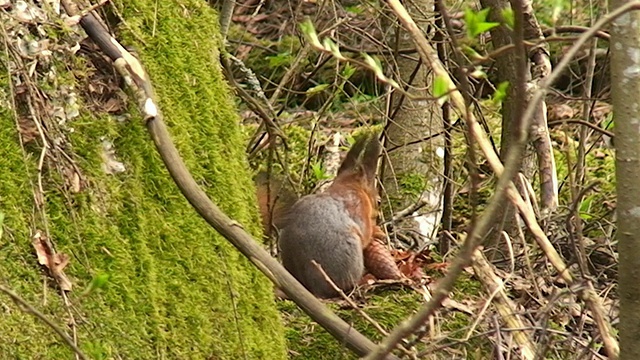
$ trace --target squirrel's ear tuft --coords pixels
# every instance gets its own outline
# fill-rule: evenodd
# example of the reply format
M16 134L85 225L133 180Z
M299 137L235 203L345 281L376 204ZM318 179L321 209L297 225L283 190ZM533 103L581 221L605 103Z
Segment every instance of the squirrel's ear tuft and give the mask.
M367 143L367 135L357 138L355 142L348 152L345 158L341 164L339 169L337 173L338 175L346 171L356 169L359 163L358 159L364 148Z
M378 141L377 133L373 133L368 136L369 140L368 140L361 159L361 163L363 167L367 181L371 182L375 180L376 172L378 164L378 159L380 155L382 150L382 146L379 140Z

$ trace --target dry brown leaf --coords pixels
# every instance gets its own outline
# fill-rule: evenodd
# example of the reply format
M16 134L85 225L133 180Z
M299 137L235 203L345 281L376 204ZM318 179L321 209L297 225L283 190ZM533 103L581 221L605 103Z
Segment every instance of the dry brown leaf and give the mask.
M48 248L43 240L39 230L33 238L33 245L36 251L37 258L40 265L48 266L49 262L49 255L47 250Z
M556 104L548 106L547 112L549 121L570 119L574 117L575 111L571 106L564 104Z
M464 304L460 302L454 300L447 297L443 300L442 305L443 307L448 309L455 310L465 313L469 315L475 315L474 311L471 307Z
M429 255L429 251L428 250L418 253L412 251L396 250L394 253L394 257L402 274L411 279L418 281L427 278L426 274L424 273L423 269L431 266L426 264L433 261Z
M70 261L69 255L62 253L56 253L47 237L37 230L33 238L32 243L36 251L36 253L39 264L45 266L50 272L55 279L62 290L67 291L72 291L72 284L71 282L63 271Z
M63 170L63 172L65 179L65 183L68 189L73 193L79 193L84 187L81 181L80 175L72 167L68 167Z
M422 269L422 264L418 261L414 261L416 257L408 259L410 260L403 262L399 266L400 271L407 277L414 280L420 280L426 276Z
M39 137L39 132L35 123L30 117L22 116L18 118L18 126L19 132L22 137L23 143L28 143L34 140Z
M450 264L448 262L445 262L441 263L433 263L426 266L427 269L430 270L434 270L446 273L447 270Z

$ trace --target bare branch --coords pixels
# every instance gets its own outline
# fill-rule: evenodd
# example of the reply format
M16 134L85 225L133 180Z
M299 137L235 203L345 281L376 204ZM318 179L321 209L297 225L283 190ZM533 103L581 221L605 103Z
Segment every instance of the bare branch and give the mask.
M37 318L43 322L58 334L64 341L74 352L78 357L84 360L90 359L78 348L74 342L61 328L46 317L46 316L36 309L25 300L17 294L8 288L0 284L0 292L2 292L9 296L22 310L33 315Z
M515 342L519 345L522 358L528 360L535 359L535 356L538 352L530 337L521 329L531 328L530 324L525 325L523 319L517 315L516 307L505 291L504 286L504 281L495 274L492 267L484 256L480 251L476 251L473 256L473 266L475 275L479 278L483 285L489 293L493 302L506 325L512 329L516 329L513 334Z

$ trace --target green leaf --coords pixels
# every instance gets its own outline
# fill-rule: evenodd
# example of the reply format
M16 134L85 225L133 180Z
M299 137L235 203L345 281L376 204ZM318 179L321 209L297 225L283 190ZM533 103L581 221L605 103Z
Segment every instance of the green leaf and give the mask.
M0 212L0 239L2 238L3 232L3 224L5 217L4 213L1 210Z
M508 81L504 81L498 85L492 97L492 101L497 104L501 104L504 99L505 99L507 95L507 91L510 85Z
M359 5L353 5L351 6L345 6L345 8L344 8L347 12L358 15L364 11L362 7Z
M501 10L501 15L504 20L505 24L505 25L511 29L515 29L515 19L513 9L509 8L505 8Z
M441 105L448 100L449 86L449 79L445 76L439 76L434 79L433 88L433 95L438 98L438 103Z
M481 34L495 27L500 25L499 23L495 22L483 22L478 24L477 25L476 32L476 36Z
M467 55L471 57L472 59L477 60L483 59L483 58L476 50L471 47L467 45L463 44L462 47L462 51Z
M365 53L362 53L365 62L370 68L378 78L385 78L380 60Z
M356 68L350 64L348 62L343 68L341 72L341 76L346 80L350 79L355 73L356 72Z
M584 220L589 220L593 217L590 214L593 201L594 201L595 195L591 195L589 196L588 196L581 202L579 210L579 216Z
M280 53L276 55L267 57L268 61L268 66L271 68L276 68L290 65L293 62L294 58L289 52L283 52L285 53Z
M361 53L361 55L364 59L364 61L370 68L374 73L377 78L381 81L386 83L397 89L401 89L399 85L396 81L385 76L382 65L380 61L377 57L373 57L365 53Z
M345 137L346 140L349 145L349 149L350 148L355 144L355 137L351 134L347 134Z
M474 33L477 21L476 15L470 8L466 8L464 12L464 22L466 26L467 33L467 37L470 38L474 38L473 33Z
M312 46L318 48L323 48L322 44L320 42L314 26L310 19L307 18L306 20L299 25L301 31L305 36Z
M318 93L323 91L327 89L330 85L328 84L320 84L318 85L313 87L306 90L306 94L308 95Z
M484 79L488 78L488 76L484 70L483 71L482 67L476 67L473 72L470 73L470 76L476 79Z
M346 60L346 59L340 52L338 45L331 39L327 37L323 41L323 45L324 49L331 52L333 56L337 58L339 60Z
M326 179L330 178L329 177L326 173L323 166L319 163L314 163L311 167L313 173L316 180L318 181Z
M490 10L489 8L485 9L475 12L468 7L465 11L464 18L467 30L467 34L469 38L475 38L479 35L501 24L494 22L487 22L486 18Z
M108 283L110 276L107 274L102 273L104 274L99 274L94 277L89 285L83 292L80 296L86 296L95 291L104 288Z
M488 8L484 8L486 9L482 9L476 13L477 17L480 22L485 22L490 10L492 9Z

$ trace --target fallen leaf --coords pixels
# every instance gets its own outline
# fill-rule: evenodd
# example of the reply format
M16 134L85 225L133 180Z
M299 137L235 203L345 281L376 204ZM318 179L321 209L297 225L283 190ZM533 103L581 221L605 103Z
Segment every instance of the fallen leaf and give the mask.
M396 250L392 253L395 259L401 272L410 279L418 281L426 278L427 277L423 270L423 269L427 267L427 263L434 261L430 256L430 252L427 250L417 253L412 251Z
M444 307L448 309L458 310L459 311L465 313L469 315L473 315L475 314L472 308L466 305L447 297L443 300L442 305Z
M448 268L450 264L448 262L444 262L442 263L433 263L426 266L427 269L429 270L433 270L440 271L444 273Z
M60 288L65 291L72 291L72 284L66 275L63 271L65 267L69 264L70 259L68 255L63 253L56 253L52 246L52 245L48 238L38 229L33 237L32 243L36 251L36 253L39 264L46 267L57 282Z
M73 193L79 193L84 187L82 183L80 175L71 167L66 167L63 172L65 179L65 184L69 190Z
M22 137L23 143L28 143L39 137L39 132L35 123L30 117L18 117L18 128L19 132Z
M575 114L575 110L571 106L564 104L557 104L548 106L547 111L549 121L556 120L562 120L569 119L573 118Z
M407 261L400 264L399 267L400 271L406 276L411 279L418 280L422 279L425 275L423 271L420 263L415 261Z

